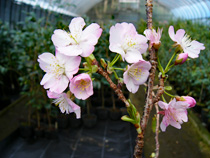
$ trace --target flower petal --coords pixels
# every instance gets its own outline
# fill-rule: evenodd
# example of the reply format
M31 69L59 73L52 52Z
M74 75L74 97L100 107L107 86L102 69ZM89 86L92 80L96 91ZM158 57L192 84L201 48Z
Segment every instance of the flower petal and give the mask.
M71 34L76 40L78 42L77 40L81 38L82 32L83 27L86 25L84 19L80 17L76 17L78 18L73 18L71 21L70 26L69 24L69 29L71 33Z
M61 75L59 79L56 79L56 84L54 86L50 87L50 91L57 93L62 93L68 86L69 80L66 76L62 75L62 77Z
M50 73L46 73L43 77L40 83L42 85L46 84L48 82L55 77L54 74Z
M139 61L139 60L143 60L141 53L139 51L132 49L134 50L128 50L125 55L125 60L129 63L135 63Z
M80 106L79 106L72 101L71 99L67 99L68 102L72 109L76 115L77 120L78 119L81 118L81 110Z
M159 105L161 109L163 109L167 110L168 108L168 104L162 101L159 101L158 104Z
M80 43L80 48L82 49L82 53L81 56L83 57L87 57L91 54L92 54L95 48L94 45L89 44L84 42Z
M56 47L64 47L68 45L72 42L72 40L67 32L60 29L56 29L58 30L55 30L53 35L52 35L51 39L53 43Z
M124 60L125 54L125 53L120 44L110 44L109 47L110 51L117 53L121 55L123 60Z
M181 127L180 123L177 122L173 120L171 120L170 123L170 125L178 129L181 129Z
M63 47L59 47L57 48L59 52L65 55L70 56L77 56L81 54L82 54L82 49L78 46L80 45L68 45L70 46Z
M167 127L169 124L165 116L164 116L162 121L160 125L161 130L164 132L165 132Z
M186 48L185 50L184 48L184 52L188 53L188 56L192 58L196 58L199 57L200 51L200 50L204 50L205 48L204 44L194 40L194 41L191 42L191 46Z
M102 30L98 24L94 23L91 24L84 29L82 33L82 41L84 41L84 40L88 42L88 43L92 45L96 45L100 36L101 36Z
M134 84L134 83L131 78L128 74L127 70L123 75L124 82L126 85L126 87L130 92L135 93L138 91L139 86Z
M168 31L170 38L174 41L176 41L175 36L174 27L172 26L170 26Z
M65 72L66 76L70 79L68 80L72 79L73 75L77 73L79 69L79 66L81 61L81 57L77 56L75 57L70 57L67 61L65 65Z
M48 98L52 98L50 99L54 98L52 99L59 98L61 94L60 94L53 92L52 92L48 90L47 93Z
M181 43L183 36L184 38L185 30L184 29L181 29L177 30L177 31L174 37L177 42L180 43Z

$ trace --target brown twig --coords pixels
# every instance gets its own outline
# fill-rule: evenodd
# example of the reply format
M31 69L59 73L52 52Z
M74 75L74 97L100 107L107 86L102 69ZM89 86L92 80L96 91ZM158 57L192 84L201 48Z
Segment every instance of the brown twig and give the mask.
M157 104L158 103L155 103L156 113L157 113L156 116L157 114L156 119L156 132L154 133L156 133L155 137L156 145L155 154L155 158L158 158L159 156L159 150L160 146L159 141L159 126L160 126L159 122L160 116L159 112L159 108Z
M121 89L117 87L118 86L114 83L113 82L109 76L109 75L106 70L103 70L98 63L96 59L92 61L92 65L96 65L98 66L98 70L97 73L101 74L108 82L110 86L118 96L120 100L121 100L125 103L126 107L129 107L130 105L126 98L125 97Z
M165 77L161 77L159 81L159 85L158 90L156 94L156 96L153 100L153 104L157 103L160 99L161 96L164 92L164 83Z

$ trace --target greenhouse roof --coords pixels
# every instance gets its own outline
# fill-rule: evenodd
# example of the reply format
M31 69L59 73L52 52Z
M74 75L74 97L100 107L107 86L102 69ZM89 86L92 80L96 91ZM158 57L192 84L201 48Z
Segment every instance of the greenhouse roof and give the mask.
M15 0L19 3L21 2L33 5L34 6L39 6L42 8L50 10L64 14L74 16L81 16L85 14L98 3L104 1L104 4L109 2L113 3L113 1L116 3L120 4L125 3L123 4L135 3L140 6L144 6L145 4L145 0ZM158 4L158 7L162 7L170 11L174 18L189 19L193 20L196 19L205 19L210 17L210 0L154 0L155 3ZM159 14L156 11L155 14Z

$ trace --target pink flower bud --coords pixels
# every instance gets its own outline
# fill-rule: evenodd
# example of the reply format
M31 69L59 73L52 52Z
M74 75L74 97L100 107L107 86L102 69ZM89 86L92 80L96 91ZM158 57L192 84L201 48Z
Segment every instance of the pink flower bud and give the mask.
M175 65L180 65L184 63L187 59L188 57L188 53L180 53L182 54L178 54L175 61Z
M189 104L189 108L191 108L195 106L196 104L196 103L195 99L189 96L182 96L183 99L184 97L184 102L188 103Z

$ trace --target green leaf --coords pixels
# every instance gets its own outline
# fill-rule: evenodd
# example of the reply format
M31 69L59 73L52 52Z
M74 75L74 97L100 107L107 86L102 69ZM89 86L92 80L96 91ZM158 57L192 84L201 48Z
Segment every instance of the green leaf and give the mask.
M156 130L156 119L155 115L152 119L152 130L155 134Z
M171 91L172 89L172 87L170 86L165 86L164 89L168 91Z
M136 124L135 120L131 119L129 116L125 115L121 117L121 120L125 121L130 122L133 124Z

